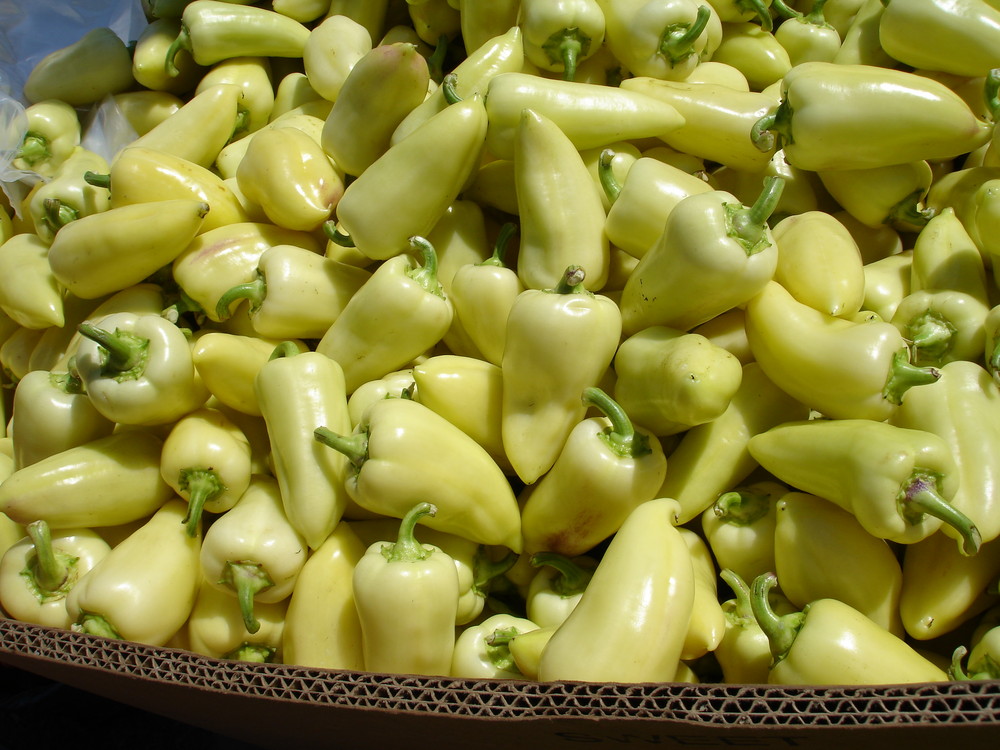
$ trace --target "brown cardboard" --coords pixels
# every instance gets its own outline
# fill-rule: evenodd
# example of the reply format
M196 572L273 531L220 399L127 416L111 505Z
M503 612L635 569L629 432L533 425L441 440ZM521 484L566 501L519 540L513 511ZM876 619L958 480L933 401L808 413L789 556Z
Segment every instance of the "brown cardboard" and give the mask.
M537 683L522 681L483 681L364 673L221 661L174 649L157 648L0 619L0 662L106 697L266 748L351 748L391 742L426 741L436 750L567 750L590 747L734 748L796 748L882 750L889 744L913 750L938 750L945 746L984 747L1000 744L1000 680L903 686L807 688L747 685Z

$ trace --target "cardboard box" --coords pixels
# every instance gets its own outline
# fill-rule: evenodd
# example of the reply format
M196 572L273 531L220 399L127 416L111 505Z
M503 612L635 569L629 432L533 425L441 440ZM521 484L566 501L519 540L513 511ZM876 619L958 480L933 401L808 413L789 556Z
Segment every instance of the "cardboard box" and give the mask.
M221 661L178 650L107 639L0 619L0 662L130 705L265 748L353 748L418 742L436 750L568 750L588 747L655 748L777 748L883 750L888 747L934 750L944 747L981 748L1000 746L1000 680L900 686L807 688L743 685L538 683L523 681L485 681L377 674Z

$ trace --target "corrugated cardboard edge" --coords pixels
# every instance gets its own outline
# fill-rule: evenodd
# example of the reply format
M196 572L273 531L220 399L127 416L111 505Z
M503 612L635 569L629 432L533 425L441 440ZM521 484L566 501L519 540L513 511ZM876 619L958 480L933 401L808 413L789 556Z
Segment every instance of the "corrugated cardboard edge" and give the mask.
M912 750L939 749L944 741L979 747L1000 745L1000 680L902 686L806 688L745 685L539 683L522 681L482 681L313 669L286 665L264 665L217 660L174 649L158 648L0 619L0 663L19 668L93 693L266 748L324 748L432 738L435 750L508 748L557 750L585 746L841 748L847 741L860 750L883 750L887 742Z

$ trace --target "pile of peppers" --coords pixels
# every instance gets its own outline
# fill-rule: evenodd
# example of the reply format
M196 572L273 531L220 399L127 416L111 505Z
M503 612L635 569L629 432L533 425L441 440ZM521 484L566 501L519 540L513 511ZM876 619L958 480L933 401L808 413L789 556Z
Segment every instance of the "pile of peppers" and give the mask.
M841 685L1000 680L1000 10L987 0L278 0L142 0L149 26L133 41L98 28L38 62L22 90L28 126L12 165L31 174L0 210L0 364L4 388L0 467L0 610L16 620L229 659L346 670L488 679ZM122 119L135 133L117 153L97 153L84 125L97 107Z

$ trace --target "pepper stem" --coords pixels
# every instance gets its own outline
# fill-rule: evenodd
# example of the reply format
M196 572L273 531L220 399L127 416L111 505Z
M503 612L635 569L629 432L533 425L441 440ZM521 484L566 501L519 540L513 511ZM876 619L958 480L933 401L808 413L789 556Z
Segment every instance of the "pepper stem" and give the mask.
M909 522L914 523L925 513L939 519L958 532L962 540L961 550L963 555L970 556L978 552L982 542L980 531L971 519L944 499L938 491L938 482L940 475L929 471L916 469L897 497L897 506L902 517Z
M602 431L599 436L617 456L624 458L636 458L650 453L649 441L646 435L636 433L633 423L623 408L604 391L596 387L589 387L584 390L582 400L584 405L596 407L611 423L610 427Z
M770 605L769 596L771 589L778 583L775 573L764 573L754 579L751 586L750 604L754 619L767 638L772 656L772 666L786 657L794 642L805 620L805 615L802 611L786 615L778 615Z
M717 499L713 506L713 511L716 517L726 523L736 526L749 526L767 515L771 508L771 498L769 494L754 492L745 488L724 493Z
M697 10L696 19L690 23L677 23L668 25L661 34L658 52L663 56L674 66L695 54L694 44L704 31L711 16L711 10L705 5L700 5Z
M897 405L901 404L905 391L914 386L933 383L941 377L940 370L930 366L918 366L910 362L907 349L905 347L896 352L893 356L885 386L881 396L891 403Z
M598 174L601 186L610 202L614 203L618 198L622 189L621 185L614 174L612 167L613 161L616 155L612 149L604 149L601 153L598 162Z
M266 280L263 275L258 273L256 278L249 282L232 287L220 296L216 306L216 315L222 321L229 319L232 314L231 308L234 303L241 300L249 300L251 314L257 311L262 305L267 292Z
M29 132L25 136L14 157L21 160L30 166L50 158L51 154L47 139L42 136Z
M106 353L107 357L102 367L102 376L116 376L137 377L148 357L149 340L118 329L112 332L99 328L88 323L81 323L77 329L80 334L98 344Z
M951 350L957 330L944 316L932 310L927 310L914 318L907 324L906 329L913 346L915 360L919 363L941 364L943 357Z
M462 97L458 92L456 87L458 79L457 74L451 73L443 77L441 85L442 93L447 104L451 105L462 101Z
M787 99L783 99L776 109L758 119L751 128L750 136L753 143L757 149L763 152L768 152L788 144L794 143L791 130L792 109Z
M541 46L548 56L551 62L555 64L562 64L564 68L563 81L574 81L578 62L581 57L586 57L590 49L591 39L580 31L579 27L571 27L561 29L552 34Z
M485 638L487 660L498 670L520 673L509 647L511 640L522 633L515 626L504 628L498 628Z
M746 207L741 205L733 207L726 205L727 222L729 226L729 235L743 246L749 257L767 248L771 244L767 239L765 231L768 219L777 207L783 191L785 181L781 176L769 175L763 179L763 190L752 206Z
M44 215L44 224L54 233L67 224L79 218L79 212L75 209L54 198L48 198L43 201Z
M592 573L568 557L552 551L541 551L532 555L530 562L533 567L549 566L559 573L552 580L550 585L553 591L565 598L576 596L584 591L592 578Z
M223 655L223 659L238 661L257 663L271 663L276 652L275 648L266 646L262 644L244 643L231 651Z
M46 520L35 520L25 527L34 548L34 554L22 574L34 582L40 598L44 601L48 595L58 593L67 581L72 567L78 558L67 555L57 554L52 545L51 532Z
M177 37L173 41L168 47L165 58L165 67L168 74L172 77L176 77L180 72L175 59L181 50L192 51L192 44L189 31L186 25L182 24Z
M83 394L85 391L82 379L74 373L67 371L62 372L50 372L49 377L49 382L52 387L66 394Z
M419 266L407 272L408 276L419 284L425 291L440 297L444 296L443 289L438 279L438 257L432 243L425 238L413 235L409 240L410 250L419 253L421 261Z
M917 189L895 204L889 211L887 217L887 223L903 224L919 228L925 225L934 216L934 210L930 208L921 209L919 206L924 197L926 191L922 189Z
M322 226L324 233L329 240L342 247L351 248L357 247L350 235L344 233L336 226L336 221L331 219L324 222Z
M337 434L323 425L314 429L314 438L319 442L345 455L356 469L360 469L363 464L368 458L368 435L365 431L348 436Z
M950 665L948 671L948 676L951 681L963 681L970 680L970 677L962 666L962 661L968 653L968 649L964 646L958 645L953 652Z
M258 632L260 624L254 615L254 599L256 594L273 586L273 582L264 569L261 563L249 561L227 561L220 583L227 585L235 590L244 624L248 632L252 634Z
M437 43L433 52L427 59L427 63L430 79L440 84L444 75L443 71L446 56L448 52L449 40L447 35L441 34L438 38Z
M188 509L184 520L187 534L190 538L196 536L205 504L222 494L227 489L213 469L189 468L181 471L178 486L182 493L186 494L188 502Z
M492 266L500 268L507 268L504 259L510 239L519 231L518 225L513 222L505 222L501 227L491 256L477 265L484 266Z
M991 115L991 119L996 123L1000 118L1000 68L993 68L985 75L984 90L984 97L987 109Z
M768 5L761 0L735 0L735 5L741 12L745 13L750 12L754 14L765 32L771 32L773 29L773 20L769 11Z
M95 187L101 187L107 189L111 189L111 177L109 173L96 173L88 170L84 173L83 178L85 182Z
M722 568L719 573L720 577L732 590L735 598L735 610L732 614L737 621L747 623L755 620L752 609L751 592L750 586L745 582L743 578L733 571L727 568Z
M493 580L505 573L514 565L518 558L517 554L510 550L499 560L493 561L483 547L479 547L474 559L474 579L472 590L481 595L485 596Z
M581 293L585 291L583 284L586 275L584 269L580 266L576 265L572 265L567 267L561 280L551 291L555 293L562 294Z
M84 613L77 621L73 629L78 632L82 632L86 634L113 639L122 640L122 636L118 632L104 616L91 613Z
M389 562L414 562L427 559L433 552L416 540L414 533L415 527L420 518L426 515L433 516L438 512L436 506L428 502L423 502L416 505L404 515L401 521L397 539L394 543L384 544L381 549L382 556Z

